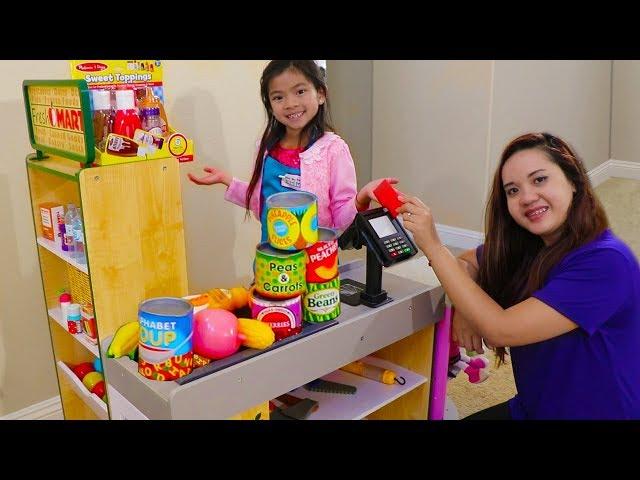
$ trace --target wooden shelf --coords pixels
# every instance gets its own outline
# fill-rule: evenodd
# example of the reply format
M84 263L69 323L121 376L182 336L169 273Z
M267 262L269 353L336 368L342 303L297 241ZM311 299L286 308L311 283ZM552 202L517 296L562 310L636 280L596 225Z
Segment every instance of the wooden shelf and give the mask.
M107 404L101 400L98 396L88 391L80 380L63 361L58 361L57 366L61 376L65 377L67 381L79 398L102 420L106 420L109 418Z
M52 241L43 237L37 237L37 243L46 249L66 262L72 265L79 270L88 275L88 269L86 263L80 263L73 259L68 252L64 251L60 248Z
M57 307L48 310L49 317L55 321L66 331L80 343L96 357L99 357L99 352L98 348L97 343L95 344L83 333L73 334L68 332L66 323L62 317L62 313L61 308Z
M320 378L327 380L357 386L356 394L341 394L310 391L301 386L290 393L299 398L309 398L318 401L319 406L318 410L310 415L306 420L354 420L363 418L419 386L427 382L427 378L387 361L374 357L365 357L365 362L392 370L399 376L403 376L406 382L403 386L397 383L389 385L341 370L335 371Z

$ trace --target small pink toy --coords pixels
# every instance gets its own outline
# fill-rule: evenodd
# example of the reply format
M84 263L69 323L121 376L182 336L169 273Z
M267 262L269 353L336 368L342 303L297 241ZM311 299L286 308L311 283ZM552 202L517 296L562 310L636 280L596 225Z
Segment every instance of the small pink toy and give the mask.
M194 315L193 350L198 355L211 359L220 359L231 355L239 349L243 340L245 340L245 336L238 332L238 321L236 316L231 312L221 309L204 309Z
M450 339L448 378L454 378L458 375L460 371L464 371L467 375L470 383L480 383L487 379L489 375L489 367L490 363L488 359L481 355L476 355L472 357L468 356L463 348L459 347L456 342Z

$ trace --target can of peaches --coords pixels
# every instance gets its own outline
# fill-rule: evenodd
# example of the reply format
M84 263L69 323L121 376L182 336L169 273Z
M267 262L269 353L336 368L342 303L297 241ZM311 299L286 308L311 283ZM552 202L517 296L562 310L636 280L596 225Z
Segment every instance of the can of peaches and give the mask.
M322 227L318 229L318 241L314 244L306 249L306 283L325 283L335 278L338 274L338 244L336 231L328 228Z

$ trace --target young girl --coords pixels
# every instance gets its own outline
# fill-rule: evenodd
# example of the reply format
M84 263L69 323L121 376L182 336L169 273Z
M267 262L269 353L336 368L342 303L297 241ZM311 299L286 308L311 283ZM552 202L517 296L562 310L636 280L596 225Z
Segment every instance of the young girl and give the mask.
M270 195L281 192L300 190L311 192L318 197L318 225L342 231L351 224L358 210L367 210L370 200L376 200L373 191L382 179L374 180L357 192L355 167L348 146L333 130L330 124L327 89L321 69L313 60L273 60L265 67L260 83L262 101L266 110L268 122L259 145L252 177L248 183L237 179L218 169L211 167L203 168L207 175L200 177L189 174L189 179L200 186L221 183L228 186L224 199L250 210L262 223L262 242L267 240L267 229L265 201ZM387 178L391 184L399 182L394 178Z
M640 267L633 253L608 227L606 215L591 186L583 164L565 141L546 133L534 133L515 138L505 149L495 175L486 211L485 244L460 256L471 272L471 277L439 240L431 212L418 198L401 198L407 202L397 209L403 215L405 228L411 231L459 313L454 336L465 348L476 348L478 339L483 338L504 358L504 347L509 347L518 395L509 401L476 414L474 418L553 419L640 419L640 363L637 358L640 341Z

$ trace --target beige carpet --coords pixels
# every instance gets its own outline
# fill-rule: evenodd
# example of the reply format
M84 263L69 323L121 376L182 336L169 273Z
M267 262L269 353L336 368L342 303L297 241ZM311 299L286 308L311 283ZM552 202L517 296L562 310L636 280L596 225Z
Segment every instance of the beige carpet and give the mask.
M640 257L640 180L627 179L621 178L611 178L596 187L596 191L607 213L613 232L617 235L629 245L637 256Z
M495 357L492 351L486 349L484 354L491 362L489 377L483 382L475 384L470 383L467 375L463 371L455 378L448 381L447 386L447 394L456 407L460 419L478 411L503 402L513 397L516 392L510 360L507 356L507 363L495 368Z

